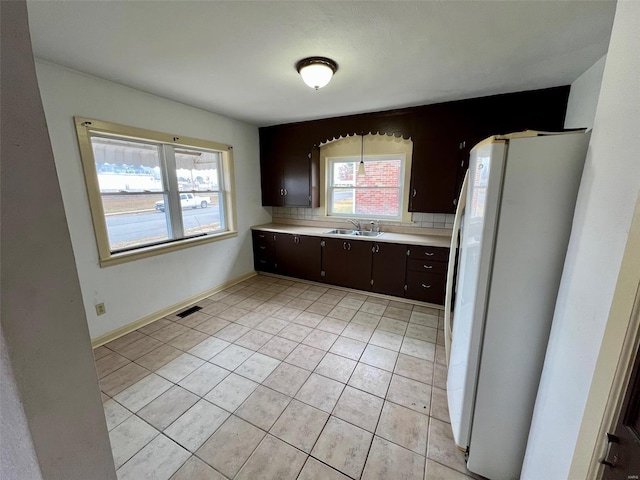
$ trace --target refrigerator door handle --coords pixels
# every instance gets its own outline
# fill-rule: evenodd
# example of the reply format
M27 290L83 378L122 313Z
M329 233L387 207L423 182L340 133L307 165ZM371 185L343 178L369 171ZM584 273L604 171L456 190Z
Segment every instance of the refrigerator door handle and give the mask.
M445 292L444 330L445 338L445 344L446 364L449 365L449 361L451 349L451 337L452 329L451 314L453 299L453 284L457 273L455 270L456 257L459 241L459 235L462 217L466 206L466 202L469 173L467 169L462 186L457 206L452 234Z

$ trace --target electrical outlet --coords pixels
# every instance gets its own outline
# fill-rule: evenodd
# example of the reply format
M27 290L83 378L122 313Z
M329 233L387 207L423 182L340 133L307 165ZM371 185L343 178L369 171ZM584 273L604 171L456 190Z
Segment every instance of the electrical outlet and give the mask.
M106 308L104 303L100 303L95 305L96 312L98 316L103 315L106 313Z

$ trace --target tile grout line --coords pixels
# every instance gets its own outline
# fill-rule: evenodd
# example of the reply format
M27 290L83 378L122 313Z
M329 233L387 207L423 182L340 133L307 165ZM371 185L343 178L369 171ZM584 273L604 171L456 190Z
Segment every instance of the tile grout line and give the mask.
M347 338L351 338L349 337L343 336L342 334L347 326L352 323L356 324L353 321L353 317L356 315L354 314L348 321L340 319L340 318L331 317L327 315L323 315L324 318L327 319L333 319L344 322L347 324L341 331L340 333L328 332L328 331L317 328L317 327L323 320L320 321L315 327L311 328L311 332L305 336L302 340L298 342L294 341L295 344L296 342L298 346L303 345L307 345L302 343L311 333L315 330L328 333L335 335L336 335L336 337L328 348L327 350L323 349L324 353L322 357L316 365L313 370L307 370L308 373L309 371L309 377L307 377L307 379L310 378L311 375L315 374L320 376L324 378L328 378L328 379L336 381L336 380L321 374L321 373L316 372L317 367L318 367L323 360L327 357L328 353L331 353L340 357L355 361L356 363L356 368L359 363L364 363L362 364L370 366L374 368L380 368L373 365L370 365L361 361L362 356L364 353L364 352L369 345L374 345L370 343L371 336L369 336L369 339L365 342L360 341L362 340L354 339L350 339L356 341L361 342L365 344L365 346L360 354L359 354L357 359L354 359L344 355L340 353L330 351L331 349L338 340L340 337ZM193 355L188 352L195 346L192 346L186 350L182 348L187 348L185 347L181 348L173 346L168 343L170 341L172 341L181 336L190 333L189 331L193 332L194 331L205 334L209 336L209 338L213 337L216 338L223 340L225 339L223 339L220 338L215 336L215 332L213 335L206 332L202 332L198 330L196 329L198 328L194 328L184 325L180 324L177 320L167 319L168 320L176 324L178 324L189 330L181 334L177 335L177 336L170 339L165 340L167 341L160 340L150 335L144 334L146 333L138 332L142 335L153 338L158 341L161 342L161 345L156 346L156 347L143 355L140 356L134 360L129 359L129 358L122 356L128 360L127 366L128 365L131 363L136 363L136 365L137 365L143 368L148 371L149 371L149 374L144 377L142 378L147 378L145 377L152 373L156 374L154 373L161 368L162 368L162 366L167 364L174 360L172 360L160 366L155 370L154 371L146 369L146 368L141 365L137 364L137 362L135 361L140 359L138 358L142 358L145 355L154 351L159 348L160 348L165 345L167 345L177 349L178 350L182 351L181 355L185 353L186 353L190 355ZM392 382L394 373L399 359L399 355L401 354L401 351L400 351L405 338L414 338L412 337L407 337L406 335L406 331L411 323L410 318L405 322L404 320L394 319L390 317L384 317L384 311L383 313L380 317L380 319L377 323L376 326L373 327L374 331L374 333L377 328L383 317L384 318L390 318L393 320L402 321L402 322L407 324L407 326L405 328L405 333L401 336L403 336L403 340L400 346L400 350L398 350L392 371L390 371L390 372L384 369L380 369L386 372L390 373L391 377L389 384L386 389L385 392L384 398L382 398L383 402L387 402L394 403L395 405L395 402L391 402L391 401L386 399L387 396ZM212 403L210 402L204 398L207 395L214 389L215 389L217 385L218 385L232 373L235 373L235 371L243 363L244 363L243 361L240 365L236 366L237 367L233 370L229 370L218 365L215 366L219 366L217 367L222 368L226 371L228 372L222 380L215 385L208 391L203 395L196 394L195 392L190 392L192 391L186 390L188 391L196 396L198 399L199 400L195 402L197 403L198 401L203 400L207 401L208 403ZM305 381L296 391L293 396L291 396L289 401L287 405L283 411L273 423L269 429L270 430L266 432L265 436L268 435L273 435L270 433L269 432L273 426L274 425L275 425L286 409L291 404L294 399L306 405L308 405L304 402L300 400L295 398L295 397L300 390L304 385L307 382ZM351 379L355 371L355 367L354 369L349 376L349 377L346 382L347 383L344 383L339 397L328 416L324 426L323 425L323 429L326 424L333 415L334 417L333 413L339 401L339 398L342 397L347 386L349 386L348 383ZM286 362L286 358L281 360L281 359L275 357L271 357L271 356L261 352L259 350L265 346L271 339L270 339L262 345L256 350L254 350L252 349L253 352L251 356L244 360L245 361L252 357L257 353L260 353L269 357L269 358L273 358L279 361L279 362L278 366L279 366L283 363L287 363L286 364L295 366L297 368L301 368L296 365L291 364L288 362ZM286 326L281 329L277 332L275 334L270 332L265 332L264 330L260 330L257 326L255 327L250 327L248 332L246 332L247 334L252 330L257 330L257 331L265 333L273 336L270 338L275 338L273 337L278 336L278 338L284 338L287 340L291 341L291 339L286 339L285 337L281 337L278 335L282 329L286 328ZM208 363L214 365L216 365L209 361L230 346L230 345L229 345L219 352L218 352L210 358L205 360L200 357L195 356L195 358L197 358L201 360L205 363ZM158 432L163 435L165 435L164 436L182 447L182 446L179 442L172 440L166 435L163 433L166 428L168 428L180 418L180 416L176 419L164 429ZM140 417L138 417L137 413L132 412L128 409L122 405L116 400L114 398L114 402L119 405L120 405L133 415L134 415L142 420L146 423L148 424L149 423L145 421ZM268 377L268 375L265 379L260 382L259 381L259 386L262 386L272 391L282 394L282 392L278 392L278 391L271 388L265 385L263 385L263 383ZM354 312L356 313L361 312L360 307L361 309L363 304L367 301L365 295L365 299L358 309L352 309L351 307L343 306L341 307L346 308L356 311ZM378 417L376 424L376 427L372 433L372 437L375 438L375 432L377 429L382 414L382 410ZM230 412L229 416L234 415L235 410L236 411L244 405L244 404L249 397L247 397L243 403L234 410L234 412ZM295 323L295 318L294 318L290 320L286 320L282 319L283 320L289 323L287 324L289 325L293 324L297 325L301 325ZM228 324L235 324L242 325L237 322L240 318L236 318L235 320L225 320L231 322ZM172 386L176 386L184 389L184 387L182 387L176 383L171 380L169 380L172 384ZM142 338L138 338L140 339L134 340L124 345L123 346L122 348L126 347L127 344L133 343L137 341L142 340ZM157 399L157 398L167 392L163 392L157 397L153 399L145 405L145 406ZM304 310L300 310L303 312L307 312L309 307L317 302L317 299L314 303L313 301L312 304ZM350 386L353 388L357 390L362 391L366 393L370 394L370 392L367 392L356 387ZM236 341L240 339L239 338L242 338L242 336L238 338L234 340L234 342L230 342L232 346L233 345L237 345L238 344L234 343ZM121 355L119 353L112 349L108 347L105 347L110 351L116 353L119 355ZM347 421L345 422L357 428L362 428L355 425L350 422ZM196 324L194 324L194 327L196 327L205 321L206 321L206 319ZM425 384L430 386L433 387L433 370L432 373L432 379L431 384ZM384 348L386 347L380 347L379 345L375 345L377 346L386 350L393 351L395 352L395 350L389 349ZM343 300L341 300L339 301L339 302L333 305L331 305L333 309L334 308ZM113 372L111 372L103 377L103 378L115 372L120 369L117 369ZM183 379L179 380L181 381L185 378L192 374L193 372L188 373ZM316 443L320 436L319 434L318 438L314 444L311 448L312 451ZM367 454L367 459L370 452L372 444L369 447L369 451ZM390 333L397 334L394 332L389 332L386 330L379 329L382 331L384 331ZM348 294L346 294L342 296L342 299L346 298ZM255 309L251 310L247 311L257 313ZM241 376L244 378L248 378L249 377L245 377L238 373L235 374ZM193 371L196 371L203 366L202 365L200 366ZM108 395L104 395L109 399L110 398L113 398ZM238 289L233 292L234 293L243 289L241 288L242 289ZM329 290L324 293L330 293L331 291L331 289L329 289ZM390 305L386 304L388 305L385 305L385 309L389 307ZM294 350L298 347L294 347L294 349L289 352L289 354ZM241 300L237 302L236 303L241 303L241 302L245 300ZM159 430L152 426L153 429L157 431ZM317 408L312 405L309 405L312 408ZM137 452L130 458L132 458L139 452ZM252 298L250 297L253 295L249 295L251 296L245 298L246 299ZM190 454L190 455L189 459L192 455L195 456L195 452L194 454ZM279 367L276 367L271 373L277 369ZM133 383L136 383L141 380L141 379L140 379ZM325 463L318 459L315 459L323 463ZM398 445L393 442L389 442L396 445ZM253 455L254 449L251 454L250 456ZM298 448L292 445L293 447L297 449ZM117 425L113 427L114 428L118 427L117 426ZM157 435L153 437L155 438L154 439L158 436ZM403 447L399 445L399 447L403 448L405 447ZM376 394L376 397L380 398L382 397L378 397ZM218 428L216 430L217 431L220 426L218 426ZM215 431L211 434L215 434ZM306 454L306 452L302 451L302 452ZM306 455L310 456L310 453ZM255 380L251 379L249 379L253 381ZM215 406L219 408L221 408L217 406L217 405ZM229 410L221 409L227 411ZM285 441L285 443L287 443L288 444L289 443ZM124 463L127 463L130 459L126 462ZM365 466L366 464L366 459L365 461ZM267 318L271 317L271 315L268 317ZM434 345L437 345L435 342ZM340 383L342 383L342 382L337 381ZM369 312L365 312L363 313L367 313ZM278 317L274 317L272 318L276 318ZM421 339L417 339L415 340L419 340ZM421 357L417 357L415 358L419 358ZM435 364L435 360L433 363ZM125 366L127 365L123 365L123 367ZM402 377L404 376L400 375L398 376L402 376ZM419 383L423 383L425 382L421 382ZM206 442L208 439L204 441ZM227 341L229 340L225 340L226 342ZM185 450L189 451L188 449ZM161 378L163 378L162 375ZM123 389L126 390L126 389L127 388ZM144 406L142 407L143 409L144 407ZM144 448L144 447L145 446L141 447ZM262 290L257 290L260 291ZM323 295L322 293L321 296ZM267 302L262 302L265 303ZM164 328L166 327L161 327ZM153 333L155 332L150 332ZM425 340L420 340L423 341ZM198 345L197 343L196 346ZM318 347L313 347L316 348ZM403 377L406 378L408 377ZM279 437L274 437L277 438ZM361 474L362 476L362 471ZM383 404L384 407L384 403Z

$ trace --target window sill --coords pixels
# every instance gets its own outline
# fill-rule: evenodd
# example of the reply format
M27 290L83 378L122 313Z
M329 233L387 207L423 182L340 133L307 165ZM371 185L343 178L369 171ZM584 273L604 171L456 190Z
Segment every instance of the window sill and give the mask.
M120 253L114 253L104 258L100 258L100 267L103 268L128 262L150 257L209 243L239 236L238 232L234 230L220 233L179 240L166 244L145 247L131 251Z

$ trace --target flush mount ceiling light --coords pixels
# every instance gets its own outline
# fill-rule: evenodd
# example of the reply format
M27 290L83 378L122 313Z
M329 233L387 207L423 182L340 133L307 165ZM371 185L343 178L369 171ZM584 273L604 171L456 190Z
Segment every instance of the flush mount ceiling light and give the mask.
M336 62L328 58L322 57L309 57L301 60L296 64L296 69L301 76L303 80L308 86L317 90L327 85L339 67Z

